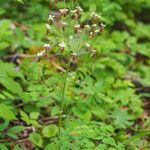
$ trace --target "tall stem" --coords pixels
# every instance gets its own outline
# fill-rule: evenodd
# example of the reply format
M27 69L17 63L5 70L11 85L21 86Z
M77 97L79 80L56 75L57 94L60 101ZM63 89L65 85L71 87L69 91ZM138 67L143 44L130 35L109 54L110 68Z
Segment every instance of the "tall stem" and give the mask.
M62 122L62 116L64 104L65 94L67 81L68 71L68 65L65 73L64 81L62 89L62 95L60 108L59 112L60 110L59 115L59 134L61 132Z
M64 104L65 96L66 87L68 74L68 70L70 63L71 62L67 63L67 68L65 74L63 86L62 93L61 103L59 111L59 134L61 132L62 122L62 116ZM68 47L69 45L69 40L70 26L70 21L71 15L69 10L69 20L68 24L69 28L68 26L68 32L67 30L68 34L68 42L67 40L68 43ZM66 9L66 1L64 0L65 7ZM70 8L71 10L71 5ZM71 3L71 0L70 1Z

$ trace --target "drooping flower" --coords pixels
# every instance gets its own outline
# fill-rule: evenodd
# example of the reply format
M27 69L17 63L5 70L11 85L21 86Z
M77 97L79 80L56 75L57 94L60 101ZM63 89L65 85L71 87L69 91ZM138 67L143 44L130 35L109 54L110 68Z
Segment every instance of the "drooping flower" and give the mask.
M50 15L49 16L48 21L53 21L54 20L54 16Z
M67 45L63 42L62 41L59 45L59 46L62 52L63 50L64 52L64 50L66 46Z
M61 16L66 16L67 15L69 10L67 9L60 9L59 11Z
M46 51L50 49L51 48L50 44L46 43L43 45L43 47Z

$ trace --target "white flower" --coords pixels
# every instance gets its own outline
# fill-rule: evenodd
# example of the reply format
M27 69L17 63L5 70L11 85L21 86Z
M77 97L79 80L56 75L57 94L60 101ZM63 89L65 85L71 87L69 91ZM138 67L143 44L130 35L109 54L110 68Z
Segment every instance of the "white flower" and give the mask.
M96 33L99 33L101 31L97 29L98 30L93 31Z
M75 28L79 29L81 27L79 26L81 25L77 24L76 23Z
M61 22L63 26L67 26L67 23L65 22Z
M77 56L78 54L74 52L73 51L72 56Z
M88 35L93 36L93 32L89 32L91 33Z
M88 25L83 26L87 29L90 29L90 26Z
M91 45L87 43L84 45L89 48L90 46L91 48Z
M91 49L91 56L90 54L91 58L97 51L93 49L92 51Z
M98 13L92 12L91 15L92 18L99 19L102 17L97 14Z
M54 17L55 16L50 15L49 16L48 20L51 21L53 21Z
M51 30L51 29L50 25L46 24L47 29L50 30Z
M76 6L76 9L81 12L84 10L79 6Z
M97 27L97 24L93 24L92 27Z
M77 14L77 10L72 10L71 13L73 16L76 12Z
M91 52L96 53L96 50L92 49Z
M102 22L101 24L101 28L102 26L103 28L107 25L104 25Z
M43 47L45 50L49 50L51 48L50 44L46 43L45 43Z
M37 57L41 57L47 52L44 50L42 51L38 53L37 52Z
M66 14L67 14L69 10L67 9L60 9L59 11L60 13L65 15Z
M62 48L65 48L66 44L63 42L62 42L58 45Z

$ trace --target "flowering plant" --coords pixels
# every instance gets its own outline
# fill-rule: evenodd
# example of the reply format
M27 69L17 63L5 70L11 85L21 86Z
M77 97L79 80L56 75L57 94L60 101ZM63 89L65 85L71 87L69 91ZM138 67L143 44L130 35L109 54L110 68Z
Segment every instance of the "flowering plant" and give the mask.
M44 56L48 57L52 53L66 58L67 60L66 62L63 70L65 73L59 75L61 76L62 75L63 83L62 88L60 91L62 90L62 94L61 101L58 107L59 111L59 133L61 129L61 125L64 103L66 89L67 79L69 72L69 68L72 62L73 63L77 63L76 61L83 55L88 55L86 56L92 57L96 54L96 50L94 48L92 44L93 39L102 32L105 26L102 22L100 16L94 12L93 11L88 19L83 19L82 17L84 13L81 7L77 6L74 10L66 9L67 8L58 10L60 11L55 12L51 12L48 18L48 23L46 24L47 32L47 42L43 45L44 50L38 53L36 57L40 58ZM54 87L54 91L58 88Z

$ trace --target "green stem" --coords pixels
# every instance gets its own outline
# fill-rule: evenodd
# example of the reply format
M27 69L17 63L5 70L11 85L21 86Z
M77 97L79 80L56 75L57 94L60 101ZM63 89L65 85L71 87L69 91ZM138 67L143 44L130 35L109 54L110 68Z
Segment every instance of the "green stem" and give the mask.
M67 69L65 73L65 76L63 85L62 94L61 103L59 111L59 134L61 132L62 122L62 116L64 104L65 94L67 81L68 71L68 66Z
M71 62L67 63L67 68L65 74L65 76L63 86L62 92L64 92L62 94L61 103L59 111L59 133L61 133L62 121L62 116L64 104L65 96L66 87L68 74L68 71L70 63ZM68 22L69 26L68 29L67 33L68 31L67 37L68 35L68 42L67 40L68 44L69 47L69 39L70 27L70 23L71 15L69 10L69 24ZM64 0L65 7L66 9L66 1ZM70 4L71 2L71 0L70 0ZM71 5L70 8L71 10Z
M66 0L64 0L64 6L66 9Z

